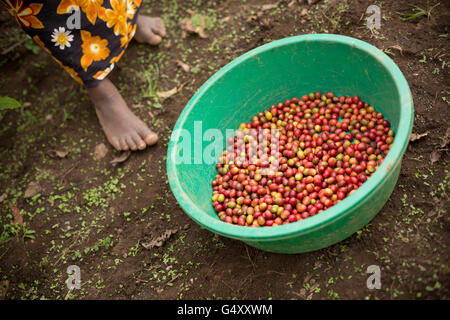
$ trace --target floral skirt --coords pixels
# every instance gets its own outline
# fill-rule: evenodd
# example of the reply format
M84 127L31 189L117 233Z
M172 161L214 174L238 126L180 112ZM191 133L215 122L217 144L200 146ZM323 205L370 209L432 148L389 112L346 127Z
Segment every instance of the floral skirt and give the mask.
M124 53L136 30L136 21L142 0L53 0L49 1L39 0L0 0L0 1L15 18L27 34L31 36L33 40L43 48L78 82L88 87L94 87L109 74Z

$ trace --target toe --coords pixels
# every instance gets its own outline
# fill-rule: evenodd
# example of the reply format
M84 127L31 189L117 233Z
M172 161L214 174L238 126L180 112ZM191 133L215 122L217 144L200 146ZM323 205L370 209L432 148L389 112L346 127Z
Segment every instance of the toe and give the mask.
M156 26L153 28L152 29L153 32L162 37L166 36L166 30L164 22L165 21L161 18L157 18L155 19L156 23Z
M130 149L125 139L121 138L123 139L120 139L120 146L121 146L120 150L125 151L126 151Z
M158 138L157 134L149 130L146 134L142 136L142 137L147 145L150 146L155 144L158 140Z
M151 45L157 45L161 43L162 41L162 40L161 36L151 33L153 34L149 35L148 39L148 43Z
M118 137L114 137L109 141L114 148L119 151L121 150L121 148L120 139Z
M132 137L127 137L126 140L127 145L128 145L131 150L135 151L137 150L137 146Z
M147 146L143 139L142 139L137 133L133 135L133 139L136 145L139 150L144 150L146 147Z

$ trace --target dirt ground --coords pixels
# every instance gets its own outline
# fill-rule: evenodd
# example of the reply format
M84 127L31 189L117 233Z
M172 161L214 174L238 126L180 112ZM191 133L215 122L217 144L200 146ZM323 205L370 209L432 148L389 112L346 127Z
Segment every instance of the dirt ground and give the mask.
M10 96L24 104L20 109L0 112L0 299L374 299L450 299L450 220L448 215L449 159L445 138L449 122L449 37L450 3L442 0L431 12L403 22L401 13L414 13L411 3L427 10L439 2L435 0L368 1L364 0L321 1L314 5L301 4L297 1L242 1L162 0L144 4L143 13L162 16L167 24L168 36L158 48L133 43L110 76L134 111L162 138L157 145L145 151L134 153L124 162L115 166L110 162L119 155L107 143L85 90L70 78L45 52L28 39L5 10L0 11L0 96ZM341 243L312 253L289 255L272 254L255 249L238 241L216 236L193 222L179 207L170 190L166 174L166 151L172 128L183 108L198 88L216 71L248 50L277 39L306 33L337 33L362 39L383 50L397 63L408 81L414 97L415 111L414 133L419 135L410 144L404 157L400 178L390 199L371 223ZM180 23L189 17L190 10L207 17L206 39L194 34L183 38ZM365 25L365 11L371 3L381 7L382 22L380 32L371 32ZM381 268L381 290L368 290L366 268L374 264ZM67 290L67 267L76 264L81 270L81 289ZM176 88L181 89L177 94L160 102L156 93ZM176 64L179 59L191 67L188 73ZM107 146L106 155L98 152L102 143Z

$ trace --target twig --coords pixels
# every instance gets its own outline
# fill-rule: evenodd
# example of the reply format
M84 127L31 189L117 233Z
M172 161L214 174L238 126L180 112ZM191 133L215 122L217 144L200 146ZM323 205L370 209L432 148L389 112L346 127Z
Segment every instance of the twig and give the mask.
M249 246L245 246L248 258L250 261L252 265L253 270L257 269L256 268L256 267L249 254L248 247Z
M61 176L59 182L62 183L65 179L68 174L77 166L75 165L73 166L67 171L62 175Z
M64 299L64 300L68 300L69 295L70 295L73 290L74 289L69 289L69 290Z
M71 186L65 188L61 190L54 192L53 195L58 195L66 192L74 188L84 184L88 182L89 182L95 178L96 177L94 177L87 180L82 181ZM49 194L45 194L44 196L50 196L51 194L50 192Z
M18 42L17 42L8 48L2 51L1 54L1 55L5 55L12 51L13 50L17 47L21 45L29 39L27 38L25 38L23 39Z

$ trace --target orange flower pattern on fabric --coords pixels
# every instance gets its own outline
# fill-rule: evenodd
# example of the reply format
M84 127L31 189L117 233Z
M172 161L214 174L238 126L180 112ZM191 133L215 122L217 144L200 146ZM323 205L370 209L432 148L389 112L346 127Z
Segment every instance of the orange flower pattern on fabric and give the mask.
M83 85L83 80L79 77L77 72L73 69L67 66L63 65L60 61L55 58L54 58L63 69L68 72L71 77L80 84Z
M78 83L82 83L87 87L94 87L103 79L107 77L124 54L136 31L136 23L142 1L137 0L5 0L0 0L0 5L5 6L18 22L22 28L31 38L57 61L59 65L67 71ZM76 27L79 22L80 26Z
M111 59L111 63L114 63L119 61L125 52L125 49L123 49L118 56L114 57Z
M33 38L33 39L37 45L38 44L41 47L48 53L51 55L51 52L40 39L39 36L35 35Z
M115 35L126 35L127 31L127 20L128 16L127 9L127 0L111 0L110 2L113 9L106 9L106 20L108 28L113 28Z
M82 47L83 55L81 59L81 64L82 68L86 71L89 66L95 61L105 60L109 55L110 51L107 47L108 45L108 41L97 36L91 36L91 33L87 31L81 30Z
M30 28L40 29L45 28L43 24L36 16L41 10L44 4L38 3L32 3L28 5L25 5L23 0L4 0L2 2L6 8L24 28Z
M121 46L126 48L134 36L134 35L136 31L136 25L134 24L128 23L127 25L127 29L126 34L121 37Z
M81 9L86 15L91 24L95 24L97 17L103 20L107 19L105 14L106 10L102 5L103 5L104 0L62 0L58 6L57 11L58 14L66 14L72 12L72 10L76 10Z

